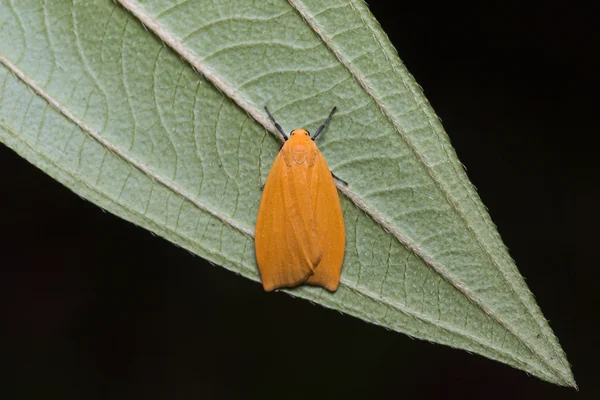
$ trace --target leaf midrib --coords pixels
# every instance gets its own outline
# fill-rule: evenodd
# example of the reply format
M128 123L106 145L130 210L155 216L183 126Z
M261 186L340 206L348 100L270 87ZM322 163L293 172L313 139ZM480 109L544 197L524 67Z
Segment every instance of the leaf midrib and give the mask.
M85 133L112 153L124 160L126 163L190 202L199 209L217 218L225 224L245 235L250 239L254 237L253 232L246 228L239 226L235 220L229 219L212 207L197 200L180 187L170 182L152 169L137 161L125 151L101 136L98 132L87 125L66 107L39 86L37 82L27 75L3 55L0 52L0 62L36 93L35 94L43 99L61 114L77 126ZM461 331L428 317L394 302L380 297L343 279L340 284L352 292L428 324L478 344L496 353L502 354L524 368L528 364L516 355L503 349L499 349L477 337ZM342 191L359 208L368 213L368 208L364 205L360 206L360 200L352 196L356 196L342 185L346 192ZM183 236L178 232L168 227L162 227L189 243L190 239ZM71 172L53 163L58 168L77 179ZM401 242L410 250L415 251L414 246ZM140 217L150 222L147 216L135 213ZM544 369L537 369L538 373L545 375ZM30 146L16 135L15 136L23 143ZM395 236L390 225L390 233ZM47 162L53 162L45 157ZM379 225L381 221L375 220Z
M430 325L443 330L477 344L495 353L500 354L525 369L534 366L512 353L486 342L480 338L424 315L402 305L384 298L363 288L358 288L351 282L342 279L340 285L355 294L362 297ZM16 67L0 53L0 62L4 65L39 96L84 132L106 148L106 149L151 178L162 184L162 178L156 179L159 175L153 172L148 174L149 169L141 169L131 162L131 157L117 147L105 140L98 141L97 134L68 111L65 107L57 108L58 101L52 97L42 89L38 87L36 82L32 80ZM17 140L35 152L48 163L76 180L82 180L79 176L57 164L33 147L10 129L1 123L0 126ZM173 186L165 186L186 200L191 202L204 212L222 220L222 216L215 210L210 207L203 208L189 195ZM160 225L160 229L166 230L193 248L196 242L171 227ZM109 200L126 209L131 213L144 220L149 224L156 226L156 223L145 215L129 208L113 198ZM251 279L256 280L256 277L242 272L247 269L234 260L228 260L233 264L238 264L239 272ZM238 226L231 226L252 240L253 234ZM88 190L93 190L97 195L108 198L106 194L97 190L93 187L88 186ZM538 374L549 377L543 369L535 369ZM210 253L209 249L204 250Z

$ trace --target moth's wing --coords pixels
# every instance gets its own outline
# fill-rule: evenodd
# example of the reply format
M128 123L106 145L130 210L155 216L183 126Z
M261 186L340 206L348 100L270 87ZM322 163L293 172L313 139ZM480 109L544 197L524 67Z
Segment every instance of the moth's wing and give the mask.
M322 252L317 235L316 224L314 213L310 211L312 207L310 194L308 190L306 176L306 165L286 164L282 154L283 149L276 158L266 181L260 205L256 224L255 241L256 256L264 289L269 291L282 287L292 287L302 283L312 275L315 268L321 260Z
M345 242L345 230L342 210L337 189L327 163L320 152L315 157L313 187L311 191L314 197L315 217L318 237L320 241L323 252L322 258L313 275L306 281L309 284L323 287L333 292L338 288L344 256Z

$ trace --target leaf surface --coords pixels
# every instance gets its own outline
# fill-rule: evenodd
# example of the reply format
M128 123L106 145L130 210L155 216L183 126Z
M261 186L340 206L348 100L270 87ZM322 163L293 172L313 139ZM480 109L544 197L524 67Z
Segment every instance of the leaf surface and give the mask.
M271 1L166 1L0 0L0 140L75 192L115 214L156 233L202 257L258 281L252 236L262 185L281 142L261 107L267 104L287 131L299 126L314 131L335 104L339 110L318 143L332 171L349 185L339 185L347 232L347 245L341 285L335 295L311 286L292 290L292 294L406 334L474 352L526 371L542 379L562 385L575 385L566 357L505 248L487 212L461 166L440 123L423 94L398 57L395 50L362 1L275 0Z

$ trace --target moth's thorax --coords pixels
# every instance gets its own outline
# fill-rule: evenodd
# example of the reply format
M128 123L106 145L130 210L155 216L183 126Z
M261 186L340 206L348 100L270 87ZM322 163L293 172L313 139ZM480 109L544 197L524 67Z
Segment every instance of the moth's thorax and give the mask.
M285 143L282 149L282 151L286 164L290 165L293 163L300 165L305 164L309 166L313 166L318 150L308 131L300 128L292 131L289 138Z

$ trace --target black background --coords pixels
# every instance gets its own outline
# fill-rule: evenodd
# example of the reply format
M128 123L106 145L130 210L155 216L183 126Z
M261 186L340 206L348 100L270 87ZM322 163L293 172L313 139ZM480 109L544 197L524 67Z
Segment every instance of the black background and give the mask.
M413 339L280 293L264 293L261 286L207 262L85 201L0 144L2 238L0 244L2 323L0 334L1 361L6 367L0 392L11 398L319 398L408 398L600 398L597 337L598 219L597 112L594 54L599 49L591 12L544 3L514 3L440 6L427 2L397 5L395 1L369 1L372 10L439 115L469 175L571 362L581 392L548 384L502 364L466 352Z

